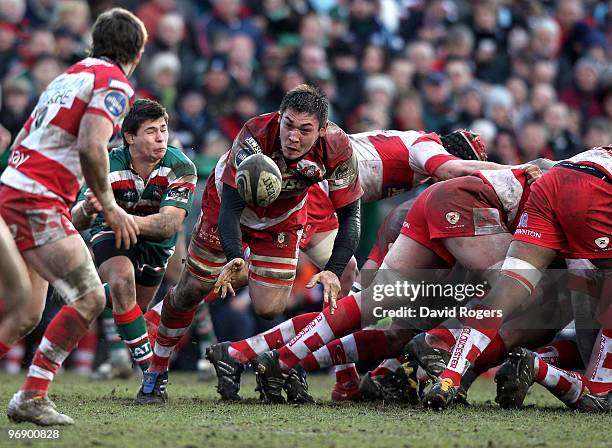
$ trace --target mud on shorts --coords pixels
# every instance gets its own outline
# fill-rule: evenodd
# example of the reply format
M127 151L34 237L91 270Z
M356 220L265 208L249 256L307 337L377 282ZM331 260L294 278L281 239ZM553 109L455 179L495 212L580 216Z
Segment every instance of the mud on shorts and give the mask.
M481 179L474 176L466 176L435 184L424 191L417 199L408 213L400 233L407 236L433 251L451 267L456 261L452 254L446 249L441 240L446 238L467 237L505 233L510 233L501 217L503 208L494 190Z
M71 221L69 211L64 201L58 197L55 198L32 194L14 189L3 184L0 188L0 214L5 221L15 241L17 247L21 252L48 244L78 233Z
M168 261L174 251L145 241L140 241L135 245L133 245L127 250L123 248L117 249L115 245L115 236L113 231L104 231L93 236L91 240L96 266L99 267L107 260L118 256L125 256L130 260L134 268L135 274L135 283L142 286L150 287L159 285L162 281Z
M288 220L266 229L258 230L241 226L243 243L249 247L249 280L270 287L291 287L295 278L298 258L299 244L302 234L302 225L294 223L290 216ZM203 282L214 283L223 267L227 262L219 239L217 221L210 218L211 214L206 213L209 218L202 216L192 235L191 241L188 249L187 268L193 276Z

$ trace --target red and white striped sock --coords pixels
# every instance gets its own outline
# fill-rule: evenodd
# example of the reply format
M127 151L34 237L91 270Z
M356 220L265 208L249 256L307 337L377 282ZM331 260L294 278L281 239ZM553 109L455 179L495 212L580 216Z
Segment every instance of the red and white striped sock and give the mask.
M449 351L452 349L456 342L457 338L461 332L462 327L458 321L457 328L447 328L444 326L440 326L426 332L425 335L425 341L432 347Z
M377 378L382 377L395 372L401 365L408 361L404 355L399 357L386 359L379 364L371 373L371 378Z
M81 375L89 375L92 371L98 341L97 332L90 328L83 336L71 356L71 364L76 372Z
M504 342L498 333L478 358L474 361L474 370L479 375L487 371L492 368L496 367L503 363L508 352Z
M466 318L464 326L456 342L449 362L446 368L439 377L452 379L455 386L459 386L461 381L461 377L470 364L473 364L480 355L487 347L495 337L502 323L502 318L498 317L489 317L481 319ZM474 310L491 310L484 305L480 304L474 307Z
M148 337L151 345L151 349L154 349L155 342L157 336L158 328L161 322L161 313L163 305L163 299L143 315L147 328Z
M279 358L281 365L286 369L290 369L294 367L310 353L315 351L330 341L348 334L360 328L361 324L361 314L360 307L354 295L349 295L337 301L337 308L334 314L330 314L330 309L326 308L320 313L308 324L290 341L284 346L278 349Z
M537 370L535 381L548 389L555 396L568 405L576 402L580 397L585 389L588 385L588 380L582 375L577 373L564 370L548 364L541 359L536 357L535 362L536 362Z
M153 356L148 371L155 372L163 372L167 370L170 358L176 346L184 335L188 330L195 314L197 307L187 311L181 311L176 309L172 304L172 297L174 293L174 288L170 288L164 297L160 324L158 330Z
M309 323L320 313L312 312L296 316L282 323L267 331L246 339L232 343L229 348L229 353L233 358L242 363L247 363L251 361L258 355L268 351L282 347L292 339Z
M547 346L539 348L535 352L536 356L550 365L565 369L569 369L574 368L581 364L582 360L575 341L569 340L559 340L561 341L556 341Z
M10 349L4 358L5 362L5 371L10 374L16 374L20 372L22 363L24 359L26 348L25 339L21 339L14 345Z
M46 328L41 342L36 351L25 381L20 389L30 395L46 396L50 383L66 358L89 328L89 322L75 309L69 306L64 306L55 316Z
M336 365L334 368L336 383L345 384L350 382L359 386L360 378L354 363L347 363L349 364Z
M331 366L350 365L359 361L368 361L381 359L387 356L387 344L384 331L380 330L361 330L330 342L312 353L308 354L301 364L307 371L312 371Z
M589 389L595 394L604 394L612 390L612 329L602 329L599 338L597 348L598 346L597 354L592 361L594 361L593 368L587 371L593 371L589 378Z

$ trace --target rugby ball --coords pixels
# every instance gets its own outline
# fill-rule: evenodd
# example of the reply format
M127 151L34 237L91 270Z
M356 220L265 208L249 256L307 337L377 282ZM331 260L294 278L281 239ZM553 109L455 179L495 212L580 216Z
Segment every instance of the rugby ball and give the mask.
M282 178L280 170L274 161L269 157L261 153L257 153L247 157L238 165L235 178L237 190L240 195L247 204L253 206L266 207L275 201L280 194L282 187Z

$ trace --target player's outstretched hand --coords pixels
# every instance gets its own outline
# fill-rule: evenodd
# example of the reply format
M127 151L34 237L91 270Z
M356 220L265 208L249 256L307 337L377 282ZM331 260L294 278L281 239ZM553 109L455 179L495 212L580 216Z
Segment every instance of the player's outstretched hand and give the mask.
M525 166L525 172L528 184L530 185L537 180L542 176L542 172L540 168L534 165L529 164Z
M341 287L339 279L336 274L330 271L322 271L313 276L306 286L308 288L313 288L318 283L322 284L324 291L324 303L329 305L330 310L330 314L333 314L337 307L336 300Z
M134 217L118 206L116 206L109 211L104 210L104 216L106 224L113 229L115 233L116 247L118 249L122 247L129 250L131 244L137 244L137 236L139 233L139 229L134 219Z
M226 298L228 291L232 296L236 295L231 283L245 273L241 272L246 268L245 260L241 258L234 258L225 265L221 271L214 286L214 292L220 295L221 298Z

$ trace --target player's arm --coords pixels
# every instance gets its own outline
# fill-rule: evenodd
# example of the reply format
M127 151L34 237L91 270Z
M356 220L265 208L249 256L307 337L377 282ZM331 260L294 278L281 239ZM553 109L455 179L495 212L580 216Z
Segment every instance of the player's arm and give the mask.
M434 171L433 176L436 180L440 181L469 175L476 171L485 170L496 170L513 168L512 166L499 164L492 162L473 160L466 160L456 159L454 160L449 160L443 163Z
M2 255L0 258L0 289L6 305L10 307L19 300L24 300L31 295L31 286L27 269L21 255L14 244L13 239L9 230L4 221L0 217L0 252Z
M223 184L219 217L218 222L218 229L220 241L227 259L230 261L237 258L243 258L241 233L240 226L240 217L246 205L245 201L241 197L236 189L227 184Z
M140 231L140 236L153 240L163 240L171 237L181 230L184 219L186 215L186 210L172 206L160 207L159 213L146 216L134 216L134 219Z
M113 133L113 125L110 120L99 114L86 113L81 120L77 142L82 171L87 184L97 198L103 210L106 223L112 228L115 233L116 244L117 248L122 247L129 248L131 243L135 244L137 240L138 228L134 221L133 217L117 206L108 177L109 169L109 159L106 145Z

